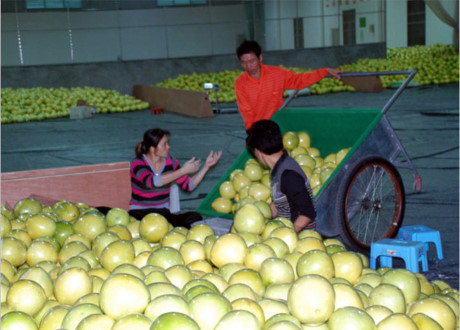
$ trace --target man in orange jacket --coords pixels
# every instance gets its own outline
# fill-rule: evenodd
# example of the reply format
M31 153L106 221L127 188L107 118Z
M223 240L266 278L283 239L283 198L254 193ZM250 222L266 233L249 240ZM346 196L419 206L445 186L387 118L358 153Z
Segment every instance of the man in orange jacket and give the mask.
M245 72L236 79L234 88L236 95L238 108L243 118L246 129L249 130L253 123L263 119L270 119L275 112L280 108L284 101L283 94L286 89L302 89L310 86L318 82L329 74L335 78L340 78L340 70L328 68L319 69L312 72L304 73L298 73L275 66L265 65L262 63L263 57L260 45L255 41L245 41L237 48L237 55Z

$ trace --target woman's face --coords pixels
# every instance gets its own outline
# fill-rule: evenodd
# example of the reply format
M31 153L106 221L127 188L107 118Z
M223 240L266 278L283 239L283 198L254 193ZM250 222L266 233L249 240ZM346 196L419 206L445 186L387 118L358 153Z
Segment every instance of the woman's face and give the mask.
M168 135L164 135L158 144L156 148L154 148L154 154L157 156L165 158L169 157L170 148L169 141L169 137Z

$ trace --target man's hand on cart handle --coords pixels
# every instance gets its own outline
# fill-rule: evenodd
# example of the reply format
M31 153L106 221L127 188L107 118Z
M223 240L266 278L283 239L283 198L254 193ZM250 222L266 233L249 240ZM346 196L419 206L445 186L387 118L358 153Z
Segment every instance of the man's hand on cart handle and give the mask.
M414 181L413 187L414 191L419 192L421 191L422 187L422 180L420 176L421 175L414 173L416 174L413 174L415 180Z
M340 74L343 72L340 70L331 68L327 68L328 74L333 77L331 78L340 79Z

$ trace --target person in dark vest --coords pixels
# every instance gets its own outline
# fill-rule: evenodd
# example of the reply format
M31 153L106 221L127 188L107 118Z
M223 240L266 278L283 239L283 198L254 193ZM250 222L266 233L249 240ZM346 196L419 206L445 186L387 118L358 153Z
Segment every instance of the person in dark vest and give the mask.
M271 120L261 120L254 123L248 131L246 142L249 150L260 162L270 168L271 192L272 202L271 207L273 217L284 217L289 219L293 222L296 232L306 229L316 229L316 211L312 191L307 176L296 161L284 150L281 131L277 123Z

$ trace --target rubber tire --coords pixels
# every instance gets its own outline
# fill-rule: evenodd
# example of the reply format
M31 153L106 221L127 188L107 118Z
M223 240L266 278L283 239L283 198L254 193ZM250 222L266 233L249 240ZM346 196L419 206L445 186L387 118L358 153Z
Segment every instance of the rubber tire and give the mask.
M348 170L342 183L339 187L336 203L336 215L340 236L345 244L352 250L369 255L370 247L371 243L381 239L394 237L397 233L403 221L405 208L405 195L404 186L400 175L395 166L385 159L379 156L368 156L358 161ZM377 165L380 169L385 169L384 179L392 183L392 193L395 197L393 202L394 209L391 221L387 219L387 224L381 222L378 217L383 204L379 203L379 198L372 201L368 199L360 199L360 206L367 218L365 224L372 222L372 224L380 222L379 228L371 239L361 237L356 231L353 226L353 218L350 220L347 214L348 206L351 190L355 186L357 178L364 179L366 183L370 183L370 179L366 181L363 175L363 171ZM377 213L372 213L372 211L377 211ZM374 188L371 192L375 192ZM372 202L377 202L377 205ZM365 214L366 210L368 214Z

